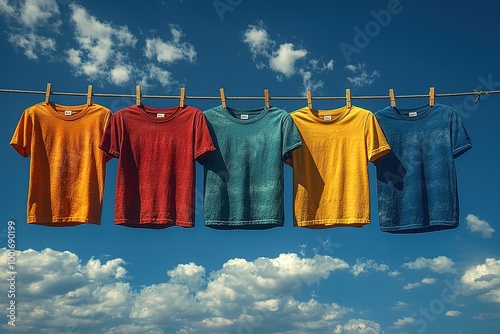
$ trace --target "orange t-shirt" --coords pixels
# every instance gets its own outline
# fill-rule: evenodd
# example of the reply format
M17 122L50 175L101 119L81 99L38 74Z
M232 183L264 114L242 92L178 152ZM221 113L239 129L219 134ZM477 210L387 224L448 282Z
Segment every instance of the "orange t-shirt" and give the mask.
M27 108L22 115L10 143L16 151L24 157L30 156L30 179L28 192L27 219L28 223L52 226L72 226L85 223L100 224L105 177L105 166L109 158L98 147L107 122L111 114L110 110L98 104L74 106L65 106L52 103L40 103Z

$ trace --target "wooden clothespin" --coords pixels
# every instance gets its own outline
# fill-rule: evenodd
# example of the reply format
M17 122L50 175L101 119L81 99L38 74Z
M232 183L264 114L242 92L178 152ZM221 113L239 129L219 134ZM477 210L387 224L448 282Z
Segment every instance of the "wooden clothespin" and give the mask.
M45 103L48 104L50 103L51 85L51 83L47 83L45 97Z
M265 107L267 108L271 108L270 107L269 92L267 88L266 90L265 88L264 93Z
M351 96L350 89L346 89L346 102L347 108L351 108L352 107L351 100Z
M430 101L429 99L429 104L432 108L434 106L435 102L435 92L434 87L430 87L429 97Z
M87 105L89 106L92 105L92 94L93 92L92 85L88 85L87 101Z
M141 106L142 104L141 99L142 95L141 93L141 89L140 85L137 85L136 88L136 106Z
M306 93L307 103L308 108L311 110L312 110L312 98L310 90L309 89Z
M185 93L185 89L183 86L180 90L180 102L179 106L182 108L184 107Z
M392 108L396 108L396 104L394 91L393 89L389 89L389 93L391 106Z
M226 99L225 95L224 90L223 88L220 88L220 95L222 107L225 109L227 105L226 104Z

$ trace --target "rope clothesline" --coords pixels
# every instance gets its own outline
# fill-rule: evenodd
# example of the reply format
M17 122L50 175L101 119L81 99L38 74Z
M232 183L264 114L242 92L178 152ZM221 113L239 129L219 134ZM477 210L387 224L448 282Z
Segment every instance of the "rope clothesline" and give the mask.
M436 93L434 97L444 97L467 96L476 95L476 101L477 103L482 95L500 94L500 90L480 91L475 90L471 92L441 93ZM46 91L15 89L4 89L0 88L0 93L31 94L46 94ZM135 94L100 93L93 93L92 97L111 97L136 98ZM226 100L260 100L264 99L264 96L226 96ZM153 95L143 94L141 98L166 99L179 99L181 95ZM387 99L391 97L388 95L368 95L364 96L351 96L351 99ZM51 91L50 95L73 96L87 96L87 93L73 92L63 92ZM277 96L269 98L275 100L305 100L307 96ZM185 95L185 99L210 100L220 99L220 96L207 96ZM313 96L312 100L342 100L346 98L346 96ZM429 97L429 94L411 94L407 95L395 95L394 98L425 98Z

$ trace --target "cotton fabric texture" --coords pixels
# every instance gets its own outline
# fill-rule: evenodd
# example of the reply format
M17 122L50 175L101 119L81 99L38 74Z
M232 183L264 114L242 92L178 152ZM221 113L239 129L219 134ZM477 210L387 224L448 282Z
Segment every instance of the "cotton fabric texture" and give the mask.
M299 227L318 228L325 228L341 226L360 227L370 223L370 195L368 169L368 162L373 162L388 152L390 148L382 131L375 117L370 111L354 106L350 108L346 107L328 110L312 110L307 107L302 108L291 113L293 119L302 138L303 146L293 152L289 162L293 167L293 174L294 224Z
M284 225L284 201L283 178L284 162L292 151L301 145L300 137L291 117L286 111L275 107L267 108L247 109L225 108L218 106L204 111L217 150L202 161L205 173L204 202L205 226L218 229L267 229Z
M87 223L100 224L107 157L99 148L99 143L111 113L109 109L97 104L74 106L67 106L51 103L39 103L28 108L23 112L10 143L17 152L24 157L30 157L30 172L27 209L27 223L51 226L73 226Z
M194 227L194 217L195 161L215 149L203 113L199 110L190 106L161 109L144 106L130 106L113 114L101 142L100 148L118 160L115 203L115 224L130 227L155 228L163 228L171 226Z
M377 183L380 229L385 232L400 233L412 233L433 231L456 228L459 224L459 205L456 169L454 159L462 155L472 147L471 141L458 112L452 107L436 103L433 108L427 105L412 109L399 109L388 107L377 112L376 116L392 148L392 152L377 162Z

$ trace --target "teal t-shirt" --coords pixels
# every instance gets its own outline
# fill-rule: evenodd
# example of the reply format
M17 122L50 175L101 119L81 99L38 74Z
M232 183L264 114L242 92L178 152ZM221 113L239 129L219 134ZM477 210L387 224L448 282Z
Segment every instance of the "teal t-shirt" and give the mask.
M302 145L299 133L290 115L285 111L276 107L245 110L218 106L204 112L216 148L214 152L201 161L204 166L204 209L206 226L221 229L267 229L284 225L284 201L283 178L284 162L292 151Z

